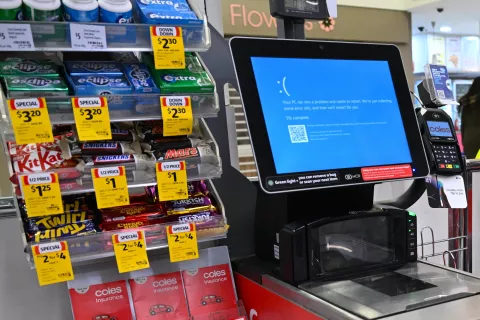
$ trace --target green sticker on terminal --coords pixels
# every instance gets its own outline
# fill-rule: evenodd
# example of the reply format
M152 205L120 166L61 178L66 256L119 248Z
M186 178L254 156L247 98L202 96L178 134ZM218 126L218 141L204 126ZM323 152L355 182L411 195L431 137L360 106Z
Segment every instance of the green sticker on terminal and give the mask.
M412 216L416 216L416 214L412 212L409 211L409 215Z

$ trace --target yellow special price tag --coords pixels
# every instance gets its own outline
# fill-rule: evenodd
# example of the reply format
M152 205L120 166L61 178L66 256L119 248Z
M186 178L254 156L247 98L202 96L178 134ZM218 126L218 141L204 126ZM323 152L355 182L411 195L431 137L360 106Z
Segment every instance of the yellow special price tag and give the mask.
M185 58L185 51L182 32L182 27L165 27L151 26L150 31L152 48L154 56L155 69L185 69L186 65Z
M40 286L50 285L56 283L74 280L74 275L67 243L65 240L60 242L51 242L32 246L32 252L37 275Z
M64 212L58 177L57 173L36 173L38 174L21 175L20 179L22 194L24 198L27 210L27 214L29 218L49 215L60 214Z
M111 140L112 138L108 104L106 97L75 97L71 99L77 132L81 141Z
M188 199L188 190L187 181L186 166L185 161L175 161L173 162L164 162L156 164L156 172L158 188L159 198L162 201L166 201Z
M170 136L187 135L192 133L193 121L193 117L191 103L191 98L188 96L166 96L160 97L161 107L161 111L164 128L163 136Z
M480 159L480 150L479 150L475 158L476 159Z
M122 273L134 271L150 267L146 249L144 231L134 231L130 232L124 232L112 235L112 239L114 246L114 251L119 272Z
M9 109L10 115L15 136L15 140L17 144L25 144L51 142L54 141L51 124L46 103L45 98L32 98L28 99L11 99L6 101Z
M176 262L188 260L198 259L199 257L198 245L197 240L195 224L191 223L186 224L174 225L167 227L167 233L170 257L171 263Z
M98 209L129 205L130 205L125 168L124 166L117 166L113 167L108 167L91 169L97 204Z

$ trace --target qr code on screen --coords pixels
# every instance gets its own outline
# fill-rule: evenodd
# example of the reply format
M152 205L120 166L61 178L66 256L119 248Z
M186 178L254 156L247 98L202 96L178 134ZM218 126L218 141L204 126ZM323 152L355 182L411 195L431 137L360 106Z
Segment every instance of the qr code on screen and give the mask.
M290 134L290 138L292 143L308 143L308 138L306 129L305 125L289 125L288 128Z
M437 90L437 95L440 99L444 99L445 98L445 94L444 90Z

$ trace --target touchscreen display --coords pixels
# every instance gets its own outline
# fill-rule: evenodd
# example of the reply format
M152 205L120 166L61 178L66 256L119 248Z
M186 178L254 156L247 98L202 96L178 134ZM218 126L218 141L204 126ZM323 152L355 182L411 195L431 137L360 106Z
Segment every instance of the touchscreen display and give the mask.
M395 255L393 233L393 218L386 216L378 216L359 219L342 220L342 221L328 223L317 228L312 238L316 243L311 246L317 252L312 252L312 256L316 257L312 262L315 272L314 277L324 273L329 273L376 264L388 263L395 260Z
M251 57L252 64L277 174L283 174L312 171L412 163L412 160L399 108L388 62L382 61Z
M427 121L427 123L429 130L431 136L442 137L452 137L452 133L448 122L440 121Z

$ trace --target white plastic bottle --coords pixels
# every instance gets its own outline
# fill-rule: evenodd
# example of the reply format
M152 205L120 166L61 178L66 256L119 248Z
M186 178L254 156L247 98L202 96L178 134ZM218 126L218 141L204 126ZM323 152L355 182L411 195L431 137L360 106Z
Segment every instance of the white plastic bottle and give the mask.
M15 20L23 20L22 1L23 0L0 0L0 21Z
M98 22L99 17L99 13L97 0L62 0L63 6L63 15L64 21L81 22Z
M133 22L132 11L132 3L128 0L99 0L98 2L100 14L100 22L111 23L117 23L124 24Z
M61 0L23 0L24 10L24 19L31 21L60 21L62 17L61 16Z

